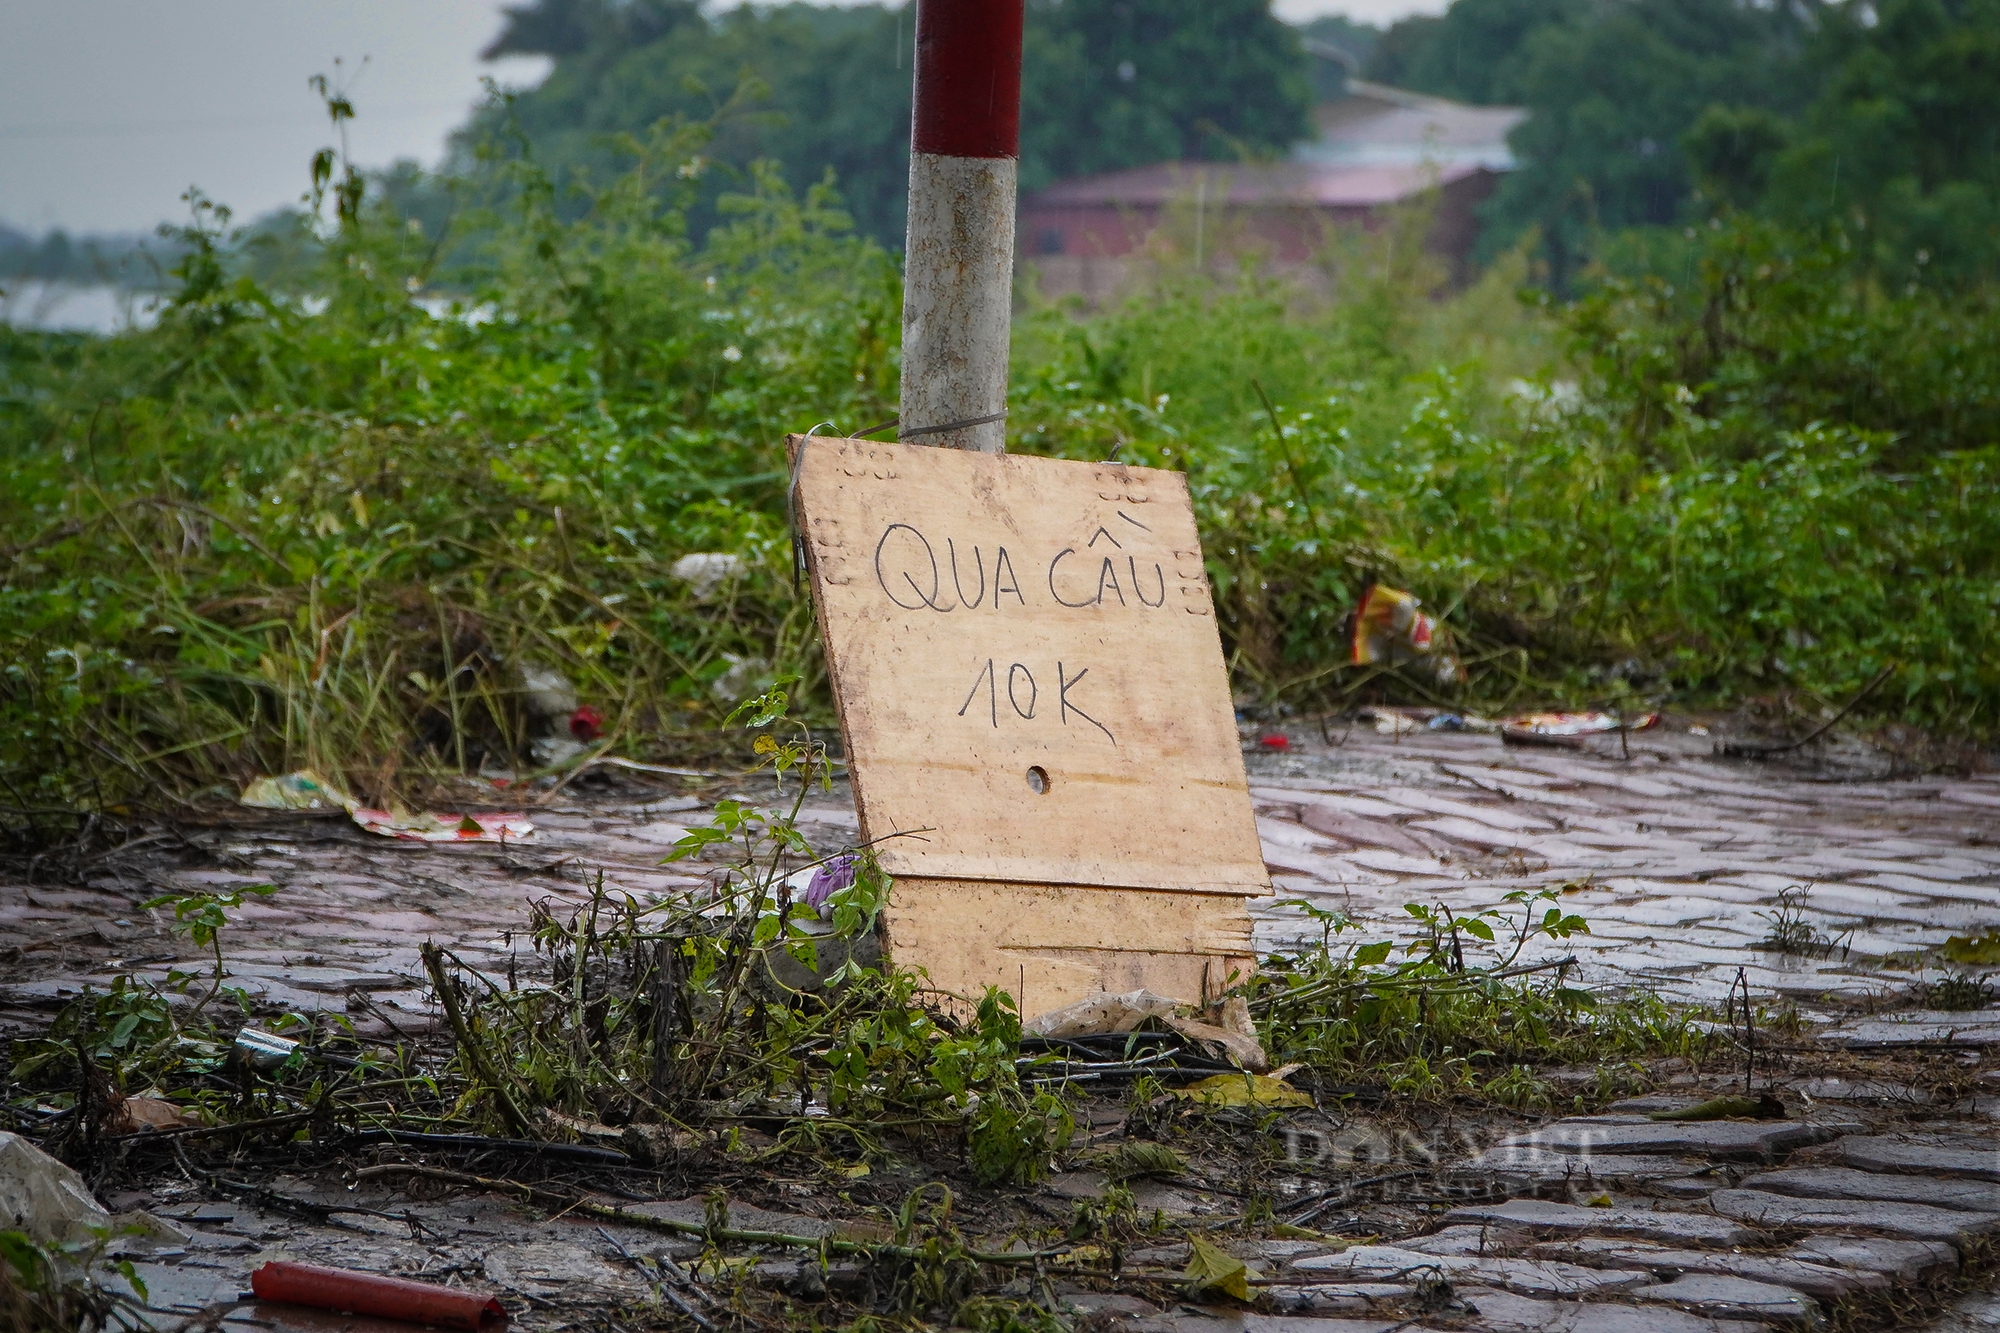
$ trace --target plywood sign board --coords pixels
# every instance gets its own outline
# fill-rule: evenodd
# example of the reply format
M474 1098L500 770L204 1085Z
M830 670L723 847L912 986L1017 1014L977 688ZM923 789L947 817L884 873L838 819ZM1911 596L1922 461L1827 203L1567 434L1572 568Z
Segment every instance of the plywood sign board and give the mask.
M1216 621L1184 478L1170 471L843 439L795 440L798 508L863 831L902 890L943 881L1160 890L1229 897L1189 939L1231 938L1231 956L1248 952L1242 897L1270 891L1250 805Z

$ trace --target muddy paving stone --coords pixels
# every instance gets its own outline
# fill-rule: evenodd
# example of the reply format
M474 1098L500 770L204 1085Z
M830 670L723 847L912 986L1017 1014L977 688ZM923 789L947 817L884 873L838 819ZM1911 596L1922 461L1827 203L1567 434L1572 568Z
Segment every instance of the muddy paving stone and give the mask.
M1467 1283L1495 1287L1527 1295L1571 1296L1597 1292L1615 1292L1653 1283L1650 1272L1592 1268L1546 1259L1422 1253L1389 1246L1357 1246L1337 1254L1302 1259L1292 1266L1296 1271L1330 1279L1345 1276L1360 1281L1398 1281L1436 1274L1456 1284Z
M1794 1168L1748 1176L1738 1183L1743 1188L1804 1198L1898 1201L1949 1209L2000 1214L2000 1183L1872 1172L1845 1168L1822 1168Z
M1936 1271L1957 1265L1958 1251L1944 1242L1870 1236L1816 1235L1795 1242L1781 1252L1781 1256L1826 1266L1883 1274L1898 1281L1915 1282Z
M1377 1283L1355 1282L1338 1285L1274 1285L1264 1289L1272 1313L1291 1316L1344 1317L1377 1315L1391 1309L1404 1312L1403 1318L1417 1317L1408 1313L1413 1306L1422 1304L1415 1283Z
M1963 1012L1916 1011L1859 1019L1832 1027L1821 1035L1825 1040L1861 1045L1909 1045L1958 1042L1967 1044L2000 1043L2000 1009ZM1994 891L1988 887L1977 889L1982 901L1988 900Z
M1834 1101L1854 1104L1911 1107L1927 1106L1932 1102L1932 1094L1927 1090L1906 1084L1882 1080L1853 1080L1831 1077L1818 1077L1793 1081L1787 1084L1787 1089L1809 1100Z
M1545 1234L1626 1236L1682 1243L1723 1246L1746 1244L1756 1239L1753 1231L1727 1219L1707 1214L1621 1207L1587 1207L1544 1201L1518 1199L1495 1205L1472 1205L1451 1209L1446 1216L1447 1222L1484 1224L1526 1229Z
M1939 1321L1930 1326L1929 1333L1993 1333L2000 1328L2000 1295L1985 1293L1975 1293L1957 1300Z
M1783 1322L1818 1321L1817 1305L1798 1292L1782 1286L1735 1276L1712 1274L1689 1274L1665 1283L1637 1289L1631 1293L1635 1299L1663 1302L1708 1315L1777 1320Z
M1797 1198L1744 1189L1722 1190L1711 1196L1707 1204L1719 1214L1768 1227L1793 1227L1877 1231L1906 1238L1939 1240L1961 1246L1970 1239L2000 1231L2000 1214L1978 1213L1906 1203L1815 1198Z
M1424 1254L1448 1256L1496 1256L1514 1253L1535 1242L1535 1235L1527 1230L1480 1225L1459 1224L1449 1226L1428 1235L1396 1242L1397 1247Z
M1865 1128L1856 1121L1748 1121L1662 1122L1639 1117L1606 1116L1565 1120L1524 1135L1508 1139L1500 1148L1516 1147L1580 1155L1698 1155L1716 1159L1771 1161L1794 1149L1818 1144Z
M1844 1164L1866 1171L1918 1173L2000 1183L2000 1139L1950 1135L1915 1135L1906 1137L1854 1136L1843 1139L1839 1146Z
M1153 1318L1122 1319L1109 1326L1132 1333L1433 1333L1426 1326L1404 1319L1354 1318L1305 1315L1270 1315L1239 1311L1217 1312L1182 1311Z
M1662 1304L1630 1305L1605 1302L1558 1302L1523 1296L1499 1290L1474 1288L1457 1293L1474 1313L1467 1323L1489 1333L1754 1333L1765 1326L1762 1321L1720 1319Z
M1639 1154L1602 1153L1585 1155L1530 1147L1503 1147L1489 1150L1452 1169L1452 1174L1470 1179L1488 1177L1513 1185L1569 1185L1586 1189L1594 1184L1675 1180L1696 1176L1711 1168L1702 1158ZM1712 1181L1707 1188L1715 1188L1730 1182Z
M1583 1238L1552 1244L1539 1245L1528 1251L1579 1264L1602 1264L1619 1268L1633 1268L1670 1276L1693 1273L1739 1277L1790 1288L1818 1298L1833 1299L1858 1291L1881 1290L1893 1285L1890 1275L1879 1271L1841 1268L1781 1256L1687 1249L1598 1238Z

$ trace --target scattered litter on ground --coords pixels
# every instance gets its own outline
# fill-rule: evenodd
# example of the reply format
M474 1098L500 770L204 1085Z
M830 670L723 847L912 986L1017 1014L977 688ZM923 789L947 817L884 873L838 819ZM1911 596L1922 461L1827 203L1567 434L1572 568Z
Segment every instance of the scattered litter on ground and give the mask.
M1604 712L1536 712L1499 719L1491 719L1468 713L1428 708L1377 706L1361 709L1358 717L1371 723L1378 734L1398 736L1429 732L1470 732L1501 735L1503 739L1515 741L1544 739L1558 743L1593 735L1646 730L1659 725L1660 717L1654 712L1622 720L1618 715Z
M300 1047L300 1042L247 1026L239 1030L233 1042L233 1050L238 1059L251 1068L266 1072L278 1069L296 1056Z
M723 552L698 552L681 556L669 568L670 576L685 583L696 602L708 602L724 584L738 575L743 567L743 558L735 554Z
M496 1297L400 1278L285 1261L271 1261L252 1272L252 1290L260 1300L314 1307L338 1312L373 1316L475 1333L506 1320L506 1311Z
M338 809L353 813L359 803L319 774L309 769L275 777L258 777L246 786L239 798L239 804L250 808L293 811L326 810Z
M1505 719L1499 724L1504 727L1541 736L1571 737L1615 732L1647 730L1659 724L1659 714L1649 713L1626 719L1611 713L1591 711L1587 712L1542 712L1525 714Z
M518 667L516 679L523 706L531 722L549 727L572 714L580 704L574 686L562 672L546 666L529 663Z
M90 1229L109 1227L110 1214L97 1200L79 1174L16 1133L0 1132L0 1223L7 1229L23 1232L38 1243L48 1245L87 1239Z
M137 1095L122 1098L105 1118L104 1131L114 1135L126 1135L145 1132L195 1127L202 1123L201 1118L180 1105L153 1097Z
M1023 1034L1042 1037L1076 1037L1092 1035L1130 1033L1150 1018L1166 1019L1175 1012L1178 1002L1143 989L1121 994L1098 993L1066 1006L1038 1015L1023 1025Z
M859 870L859 863L853 855L841 855L814 869L802 893L802 903L820 914L823 919L830 918L833 911L831 900L834 894L850 889L854 886Z
M429 812L416 813L383 811L363 807L352 811L354 822L366 831L395 839L433 843L468 842L519 843L533 839L536 828L523 812L460 814Z
M314 771L302 770L281 777L260 777L246 787L238 802L247 807L273 810L300 811L342 809L362 830L391 838L427 842L522 842L533 838L534 826L524 812L459 814L435 812L388 811L364 807Z
M1363 593L1354 616L1350 660L1356 665L1402 666L1422 663L1439 684L1458 680L1461 667L1449 648L1448 637L1432 617L1420 610L1421 602L1410 593L1371 583Z
M567 725L572 736L578 741L586 743L593 742L601 735L605 719L600 710L588 705L582 705L575 709L568 718Z
M1361 719L1370 722L1377 733L1390 736L1412 735L1427 730L1427 722L1423 717L1416 715L1414 711L1383 707L1362 709L1359 715Z
M1099 993L1029 1020L1023 1027L1024 1035L1055 1040L1131 1034L1150 1022L1159 1024L1237 1067L1259 1072L1269 1068L1268 1057L1259 1041L1245 1001L1238 995L1222 1002L1204 1018L1193 1016L1194 1007L1143 989L1121 994Z

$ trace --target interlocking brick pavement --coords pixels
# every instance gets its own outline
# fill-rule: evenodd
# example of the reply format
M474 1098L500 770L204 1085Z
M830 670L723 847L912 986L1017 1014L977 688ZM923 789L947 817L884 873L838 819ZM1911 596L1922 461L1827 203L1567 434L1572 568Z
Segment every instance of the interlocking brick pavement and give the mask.
M1992 775L1820 782L1779 765L1712 759L1705 739L1682 732L1635 733L1626 760L1614 737L1580 751L1514 748L1489 735L1434 733L1388 738L1359 728L1332 739L1298 728L1279 754L1252 747L1246 765L1275 895L1253 904L1260 947L1274 950L1315 934L1284 901L1297 898L1349 913L1365 938L1408 937L1407 901L1483 909L1513 890L1562 889L1565 907L1590 921L1590 935L1530 945L1527 961L1576 954L1584 983L1645 988L1670 999L1719 1001L1741 967L1754 991L1802 997L1908 986L1920 955L1950 937L2000 928L2000 779ZM721 795L773 799L770 777L708 783L699 799L625 785L532 811L538 835L520 846L401 844L365 834L341 819L258 815L188 834L199 853L177 855L164 833L85 868L83 888L0 872L0 1021L31 1022L88 982L104 984L120 965L154 977L202 966L202 955L169 937L165 913L139 905L158 893L271 882L281 892L245 902L225 939L233 981L269 1002L299 1009L347 1008L363 1028L428 1024L418 982L417 946L437 938L477 965L503 970L525 947L512 934L534 900L581 901L592 878L645 898L699 887L719 871L707 862L660 864L670 844ZM855 839L856 822L845 786L807 803L804 831L828 851ZM1800 902L1794 916L1823 946L1790 954L1765 947L1786 889Z

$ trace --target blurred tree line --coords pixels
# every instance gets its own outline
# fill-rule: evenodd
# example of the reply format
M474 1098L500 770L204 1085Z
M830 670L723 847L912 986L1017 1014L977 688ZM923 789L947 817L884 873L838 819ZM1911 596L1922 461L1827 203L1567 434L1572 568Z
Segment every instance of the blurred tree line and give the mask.
M713 199L743 187L749 162L774 159L801 189L832 171L859 231L890 244L900 243L905 213L914 7L783 5L708 12L694 0L532 0L507 10L507 26L484 55L541 55L554 61L543 84L482 112L458 137L454 165L462 171L477 167L477 148L504 130L551 168L603 178L631 160L621 137L669 117L720 122L712 151L714 178L689 218L698 231L713 215ZM1024 55L1021 185L1029 191L1070 176L1177 158L1277 157L1310 132L1311 72L1296 31L1273 16L1265 0L1029 0Z
M1404 19L1380 36L1366 66L1370 79L1468 102L1523 105L1532 112L1512 140L1522 167L1505 181L1489 213L1486 247L1493 254L1532 227L1539 230L1559 275L1599 250L1604 233L1633 228L1683 227L1728 209L1803 228L1838 227L1870 275L1901 284L1929 274L1949 282L1992 272L2000 253L2000 2L1985 0L1458 0L1441 16ZM1647 249L1656 268L1681 269L1657 239Z
M17 278L84 285L111 284L129 288L164 286L169 268L178 258L178 252L136 235L74 236L57 227L38 238L0 224L0 278Z
M1523 105L1531 112L1512 139L1519 163L1487 207L1480 253L1488 260L1535 236L1554 288L1569 291L1593 259L1617 271L1686 276L1696 253L1689 229L1731 212L1842 239L1858 272L1884 284L1959 283L2000 267L2000 0L1457 0L1441 15L1406 18L1384 31L1337 16L1295 28L1276 19L1267 0L1027 0L1021 175L1024 191L1067 177L1178 158L1232 161L1281 156L1311 132L1311 105L1341 95L1349 68L1374 81L1473 103ZM505 28L484 54L546 56L552 69L539 86L492 98L457 135L441 173L403 162L375 177L376 190L435 237L447 237L468 183L484 198L528 157L560 184L601 185L629 168L645 133L665 119L716 126L684 217L694 237L723 222L717 200L749 187L753 162L774 161L795 189L833 179L858 231L893 249L904 229L914 8L909 4L739 6L725 9L696 0L527 0L506 10ZM87 277L107 267L63 236L0 236L0 275ZM296 270L312 236L281 217L257 225L258 271Z
M1312 102L1339 94L1343 73L1320 44L1342 48L1367 79L1468 102L1529 107L1513 143L1521 163L1489 207L1484 252L1494 256L1536 229L1558 282L1570 279L1611 233L1646 227L1673 231L1623 250L1627 258L1671 271L1681 230L1727 208L1806 228L1835 223L1852 235L1862 266L1892 281L1989 272L2000 253L2000 0L1456 0L1443 15L1407 18L1382 31L1336 16L1296 29L1275 19L1266 0L1029 0L1023 96L1022 187L1168 159L1235 160L1279 156L1309 133ZM913 7L789 5L710 11L694 0L532 0L514 8L488 55L547 55L554 67L542 85L488 109L460 134L454 166L462 172L505 122L519 146L558 170L600 176L630 161L618 138L669 116L722 117L709 200L739 186L751 160L773 158L801 188L832 171L859 230L893 246L900 239L905 203ZM690 215L697 230L711 221L712 204Z

